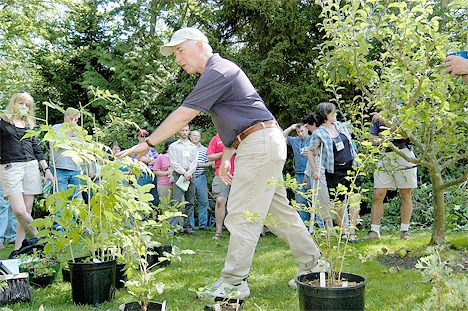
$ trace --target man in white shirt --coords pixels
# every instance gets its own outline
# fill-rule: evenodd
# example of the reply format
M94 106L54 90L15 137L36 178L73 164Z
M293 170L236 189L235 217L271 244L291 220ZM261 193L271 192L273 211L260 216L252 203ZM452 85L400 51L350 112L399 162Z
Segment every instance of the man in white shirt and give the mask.
M192 235L195 233L190 223L190 215L194 213L194 208L196 189L196 183L195 172L198 163L197 148L188 138L190 133L189 125L185 125L179 132L179 139L170 145L170 154L169 152L171 166L174 170L173 175L174 179L173 196L174 201L179 203L186 202L182 211L186 216L183 220L178 217L174 217L170 222L172 226L176 226L179 222L183 227L184 233ZM186 190L182 189L177 185L179 178L189 182L188 188Z

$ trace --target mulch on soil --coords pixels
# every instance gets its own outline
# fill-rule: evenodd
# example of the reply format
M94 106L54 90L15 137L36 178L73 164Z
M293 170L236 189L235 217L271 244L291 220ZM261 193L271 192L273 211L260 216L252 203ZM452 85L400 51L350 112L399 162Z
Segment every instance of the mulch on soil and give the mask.
M391 267L395 267L399 269L403 268L408 269L415 269L415 266L420 258L409 255L402 257L396 253L388 253L383 256L377 258L377 261L386 266ZM464 250L456 250L457 255L456 257L456 261L450 263L451 268L457 273L468 273L468 251Z

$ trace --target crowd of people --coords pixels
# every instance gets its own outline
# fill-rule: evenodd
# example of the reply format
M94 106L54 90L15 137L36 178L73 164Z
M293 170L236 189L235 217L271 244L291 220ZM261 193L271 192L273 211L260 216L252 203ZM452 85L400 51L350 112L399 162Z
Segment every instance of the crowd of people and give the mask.
M174 33L170 41L159 49L163 56L174 55L176 62L189 74L200 74L198 83L181 105L166 118L152 134L143 129L138 132L138 144L122 152L116 143L112 149L116 157L133 156L148 167L138 179L138 184L154 183L153 193L155 206L170 199L183 204L181 210L186 216L171 218L171 225L180 227L185 234L195 235L195 205L198 200L198 224L200 231L208 228L208 187L205 170L215 167L212 192L216 200L215 209L216 228L213 239L220 239L223 225L230 231L229 248L220 279L212 284L210 296L227 297L230 290L237 289L241 300L251 295L247 280L256 246L263 227L263 221L270 215L282 222L267 224L271 232L288 243L293 255L300 265L297 276L312 271L325 271L327 266L318 247L309 232L316 221L321 226L332 228L334 220L342 233L341 238L355 243L358 239L355 233L359 210L360 179L353 173L357 167L355 146L349 127L344 123L337 121L335 104L327 102L319 103L314 112L304 117L303 122L294 124L283 130L270 112L246 75L237 65L213 52L207 37L196 28L182 28ZM41 169L46 180L57 181L56 191L70 191L70 198L76 197L78 184L77 176L83 169L78 166L59 148L52 148L50 165L56 172L54 176L34 135L23 138L28 129L33 129L35 125L33 98L25 91L12 96L0 121L0 180L5 200L1 202L0 249L7 243L15 243L15 249L19 249L28 232L32 236L37 235L37 229L30 225L34 196L42 192ZM409 240L409 225L412 209L411 190L417 186L417 169L394 149L388 147L374 173L374 194L371 231L362 240L380 239L380 223L383 211L383 199L388 189L399 189L402 200L400 238ZM290 205L285 187L268 183L270 179L282 180L288 145L293 148L295 176L298 186L295 201L305 207L299 212ZM210 114L217 132L206 148L200 143L201 135L199 131L190 131L189 123L201 112ZM78 109L70 108L65 111L63 123L54 126L53 130L69 139L74 139L74 130L80 117ZM458 56L450 56L444 61L448 73L467 76L466 61ZM378 113L373 113L371 132L373 143L379 144L381 129L391 127L391 120L386 120ZM411 142L406 138L391 141L406 157L414 157ZM318 189L316 198L311 202L300 194L311 188ZM252 221L243 216L246 210L261 217L260 221ZM158 155L155 146L164 142L164 148ZM297 136L290 136L291 131L296 130ZM177 133L179 138L173 141L172 136ZM288 284L295 286L294 278Z

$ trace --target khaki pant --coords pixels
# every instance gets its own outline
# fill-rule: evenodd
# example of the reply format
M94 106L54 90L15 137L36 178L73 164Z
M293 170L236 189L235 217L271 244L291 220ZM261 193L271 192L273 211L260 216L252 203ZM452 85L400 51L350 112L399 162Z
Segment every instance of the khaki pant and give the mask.
M288 243L295 258L300 264L301 268L305 270L313 268L320 256L320 251L318 247L310 236L297 211L290 205L286 193L286 189L282 186L266 185L271 179L282 180L282 171L286 157L286 144L280 128L269 128L252 133L239 145L235 162L235 171L227 207L228 214L225 220L225 225L230 233L230 241L224 268L222 272L223 279L231 284L237 284L248 277L254 253L263 225L261 221L253 222L245 219L245 211L257 214L264 220L269 213L274 219L274 224L266 223L270 231Z

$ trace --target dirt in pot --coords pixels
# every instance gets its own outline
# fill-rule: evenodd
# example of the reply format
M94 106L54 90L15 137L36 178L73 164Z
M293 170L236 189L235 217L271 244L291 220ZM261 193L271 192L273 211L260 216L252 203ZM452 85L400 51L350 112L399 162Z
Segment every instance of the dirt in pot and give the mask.
M335 272L333 278L328 277L328 273L324 275L325 279L325 287L339 288L342 287L350 287L355 286L361 283L360 280L357 280L354 278L352 276L350 281L346 276L346 274L342 275L344 274L339 275L339 274ZM321 287L321 284L320 279L317 274L317 278L311 279L312 280L306 279L302 279L301 282L308 285L317 287Z
M359 282L351 281L349 281L344 278L338 280L337 279L333 280L333 284L330 279L329 281L327 278L326 283L326 287L344 287L355 286L360 283ZM314 280L309 280L303 281L301 282L312 286L320 287L320 280L318 279Z

